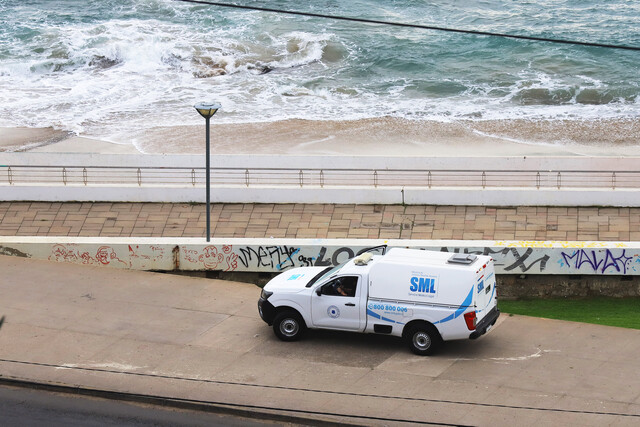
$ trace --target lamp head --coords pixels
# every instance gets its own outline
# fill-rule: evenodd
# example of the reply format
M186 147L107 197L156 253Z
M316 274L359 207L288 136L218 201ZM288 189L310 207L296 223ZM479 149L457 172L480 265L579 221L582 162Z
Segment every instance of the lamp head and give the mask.
M217 110L221 108L221 104L214 102L210 103L199 103L194 106L200 115L206 119L211 118L217 111Z

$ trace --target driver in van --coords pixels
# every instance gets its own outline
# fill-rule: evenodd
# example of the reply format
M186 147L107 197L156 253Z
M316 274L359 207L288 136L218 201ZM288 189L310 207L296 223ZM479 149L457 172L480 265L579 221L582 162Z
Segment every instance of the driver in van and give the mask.
M348 294L347 290L346 290L342 280L339 280L336 287L336 293L339 295L344 296L348 296Z

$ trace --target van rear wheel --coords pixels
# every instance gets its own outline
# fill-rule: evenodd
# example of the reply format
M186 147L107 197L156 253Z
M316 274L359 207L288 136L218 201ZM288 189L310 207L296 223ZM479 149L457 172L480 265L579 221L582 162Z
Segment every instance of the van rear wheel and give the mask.
M284 341L295 341L301 338L306 329L306 326L303 319L297 312L291 311L287 311L276 315L273 325L275 335L280 339Z
M441 343L441 339L436 329L430 325L422 324L411 327L405 337L405 338L410 349L414 354L421 355L430 355L437 351Z

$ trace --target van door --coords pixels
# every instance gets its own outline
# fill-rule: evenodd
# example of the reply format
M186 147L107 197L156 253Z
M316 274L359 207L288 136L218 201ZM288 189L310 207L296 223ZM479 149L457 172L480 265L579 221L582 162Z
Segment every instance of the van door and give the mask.
M482 319L491 309L495 307L497 303L496 288L496 281L493 262L489 261L484 267L477 279L476 288L476 298L475 298L477 317L478 321Z
M360 296L362 291L361 276L342 276L333 279L327 283L320 286L312 293L312 300L311 304L313 325L318 327L343 330L351 330L353 331L361 329L360 320L361 313L360 306Z

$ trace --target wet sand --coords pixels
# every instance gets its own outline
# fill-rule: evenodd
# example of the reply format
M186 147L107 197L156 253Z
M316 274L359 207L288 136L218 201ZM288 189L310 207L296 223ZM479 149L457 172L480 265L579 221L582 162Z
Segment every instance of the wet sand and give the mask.
M72 133L51 128L21 128L0 128L0 152L42 152L71 153L97 153L120 154L139 154L140 152L131 144L117 144L96 139L82 137L76 136Z
M640 148L640 123L636 120L558 121L499 120L495 121L458 121L449 123L384 118L353 121L324 121L290 120L266 123L218 124L212 120L211 141L212 154L348 155L379 156L409 156L440 157L473 156L483 157L504 156L637 156ZM0 151L69 152L173 154L200 154L204 152L205 129L203 125L159 127L133 134L131 140L118 144L77 136L51 129L0 128Z
M0 152L6 151L10 152L17 151L28 151L40 146L54 144L67 138L71 135L67 132L61 131L50 128L30 128L18 127L16 128L0 128Z

